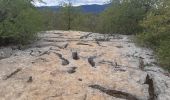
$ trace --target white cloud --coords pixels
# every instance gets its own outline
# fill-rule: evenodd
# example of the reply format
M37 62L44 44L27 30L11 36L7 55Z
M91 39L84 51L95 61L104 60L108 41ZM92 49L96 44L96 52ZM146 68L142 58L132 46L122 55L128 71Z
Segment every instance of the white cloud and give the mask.
M82 5L89 4L103 4L108 2L111 0L72 0L74 6ZM61 4L61 2L65 1L63 0L42 0L47 3L46 4L38 2L33 3L37 6L53 6Z

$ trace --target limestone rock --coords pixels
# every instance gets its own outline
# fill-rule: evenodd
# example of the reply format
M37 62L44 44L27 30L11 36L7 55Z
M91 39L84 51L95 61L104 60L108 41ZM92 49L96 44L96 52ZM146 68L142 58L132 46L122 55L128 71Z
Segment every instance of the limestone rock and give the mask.
M17 50L13 53L13 49L7 48L0 48L0 58L4 58L0 60L0 100L137 100L147 100L151 99L160 100L170 100L170 74L158 66L155 59L152 51L146 48L142 48L135 45L132 40L131 41L132 36L120 35L106 35L97 33L93 33L76 31L48 31L38 34L39 40L22 50ZM8 76L6 80L3 80L4 76ZM21 68L23 70L15 70ZM142 59L140 62L140 57Z
M0 48L0 59L2 59L7 58L11 56L13 51L12 52L12 48Z

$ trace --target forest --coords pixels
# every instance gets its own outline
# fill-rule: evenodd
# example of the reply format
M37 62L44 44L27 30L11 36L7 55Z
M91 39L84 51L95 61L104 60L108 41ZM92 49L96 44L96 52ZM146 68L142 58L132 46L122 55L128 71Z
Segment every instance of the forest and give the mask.
M95 32L105 34L117 34L134 35L136 41L138 45L153 49L159 61L159 64L164 68L170 71L170 0L112 0L109 7L101 13L97 14L89 13L85 13L81 12L81 10L74 7L71 2L62 4L62 8L58 11L42 10L37 9L35 5L33 5L34 0L0 0L0 45L3 46L13 44L20 44L24 45L30 43L36 39L37 33L41 31L52 30L74 30L91 32Z

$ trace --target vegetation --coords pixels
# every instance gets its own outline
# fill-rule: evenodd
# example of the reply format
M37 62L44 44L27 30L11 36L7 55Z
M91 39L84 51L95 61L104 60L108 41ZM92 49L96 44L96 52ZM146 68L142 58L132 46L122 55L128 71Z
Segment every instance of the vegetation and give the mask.
M156 54L157 54L161 65L170 71L170 6L170 1L162 0L163 1L159 1L157 6L148 12L146 18L140 23L143 28L143 32L142 32L137 36L139 40L140 43L144 45L149 46L155 50Z
M41 22L41 17L39 13L33 5L32 6L31 0L0 0L0 44L2 45L12 43L16 43L23 44L27 43L34 38L35 38L36 34L36 32L40 30Z
M109 8L104 12L101 15L99 19L100 19L100 21L99 25L101 25L99 29L101 29L98 31L109 33L114 33L129 34L133 34L138 32L141 31L141 28L139 24L138 24L141 19L145 16L145 9L142 4L141 1L142 0L125 0L121 2L118 0L113 2L111 7Z
M113 0L108 8L103 13L97 14L85 13L81 12L81 9L76 8L72 6L72 0L65 0L60 10L55 12L48 10L39 10L39 11L35 8L31 2L34 2L31 0L0 0L0 44L17 43L23 44L28 42L36 37L36 33L41 30L72 30L88 31L115 34L113 33L126 34L131 34L136 35L139 43L145 46L152 48L158 56L161 65L170 70L170 11L170 0ZM42 28L43 25L43 29Z
M137 39L139 43L143 45L153 49L157 55L159 60L159 64L170 71L170 20L170 1L168 0L113 0L112 4L113 5L100 15L99 21L98 32L109 33L131 34L137 35Z
M92 32L96 31L96 29L98 18L99 15L89 13L85 13L81 12L81 9L76 7L73 7L71 2L72 1L68 1L68 4L67 2L62 4L62 7L58 10L60 11L53 12L55 11L46 10L48 9L44 10L41 10L41 11L44 16L44 24L46 27L47 25L46 30L57 30L55 29L64 30L73 30L88 31L92 31Z

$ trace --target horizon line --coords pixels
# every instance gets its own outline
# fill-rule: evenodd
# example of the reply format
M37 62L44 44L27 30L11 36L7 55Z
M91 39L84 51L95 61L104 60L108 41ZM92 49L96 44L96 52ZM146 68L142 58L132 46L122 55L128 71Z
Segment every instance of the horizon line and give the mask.
M77 6L90 5L103 5L111 3L109 2L105 2L103 3L86 3L88 4L81 3L73 4L73 6ZM33 5L35 5L37 7L42 7L42 6L46 7L50 6L48 7L53 6L60 6L60 4L53 4L49 5L44 3L45 4L41 3L35 3L34 1Z

